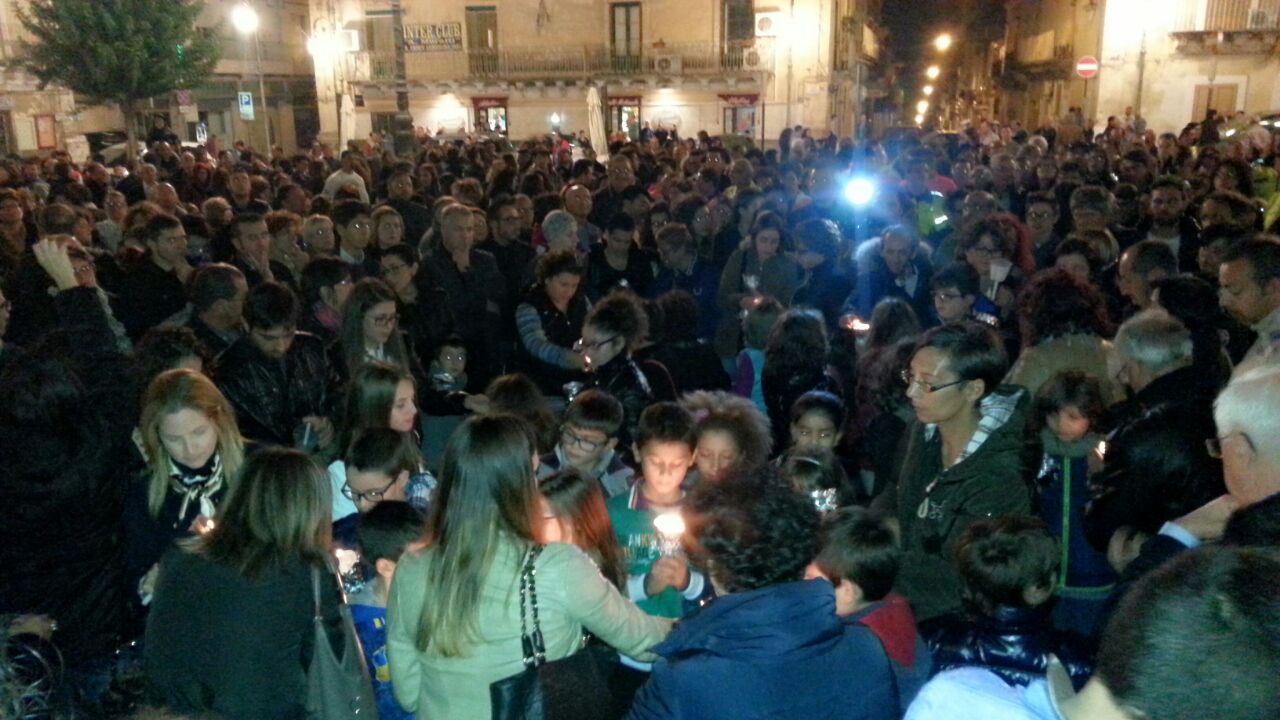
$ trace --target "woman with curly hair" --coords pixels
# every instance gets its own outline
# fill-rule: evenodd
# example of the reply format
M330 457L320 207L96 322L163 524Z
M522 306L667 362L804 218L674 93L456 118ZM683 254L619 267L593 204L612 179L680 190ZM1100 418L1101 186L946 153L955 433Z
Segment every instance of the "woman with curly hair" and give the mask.
M827 357L829 348L826 329L821 316L807 310L790 310L774 324L764 351L765 361L761 381L768 417L773 433L773 447L783 448L787 446L790 408L799 396L812 390L825 390L842 396L838 381L828 374Z
M630 293L620 291L611 294L600 301L585 318L580 339L574 345L574 350L582 355L584 366L589 374L588 386L603 390L622 402L624 410L624 421L619 433L619 447L630 448L641 412L656 399L649 380L631 355L633 351L648 334L648 317L640 300Z
M1054 375L1067 370L1079 370L1101 380L1104 398L1109 405L1123 398L1123 389L1113 380L1107 364L1114 350L1106 339L1112 332L1104 298L1098 290L1067 271L1055 268L1038 274L1024 288L1018 299L1019 316L1023 345L1021 354L1007 377L1006 382L1024 387L1033 395Z
M882 645L866 627L858 623L843 624L835 613L835 598L829 583L805 580L806 568L818 551L819 516L809 499L794 491L772 468L732 474L722 482L702 484L687 497L684 513L686 522L685 545L696 564L708 568L719 597L697 614L684 619L654 651L662 658L637 696L628 717L644 720L674 717L670 708L680 708L679 716L718 720L723 718L766 717L782 719L828 717L836 707L842 716L860 720L885 719L896 716L897 700L889 663Z
M770 455L772 444L769 421L750 400L723 391L698 391L684 396L680 402L696 420L695 466L701 480L717 482L732 468L751 468L763 465Z

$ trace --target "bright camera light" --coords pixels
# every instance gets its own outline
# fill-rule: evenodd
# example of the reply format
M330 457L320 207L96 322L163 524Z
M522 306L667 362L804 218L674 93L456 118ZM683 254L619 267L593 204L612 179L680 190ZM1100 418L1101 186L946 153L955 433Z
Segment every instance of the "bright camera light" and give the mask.
M865 178L854 178L848 182L845 188L845 196L854 206L862 206L868 204L873 198L875 194L875 185L869 180Z

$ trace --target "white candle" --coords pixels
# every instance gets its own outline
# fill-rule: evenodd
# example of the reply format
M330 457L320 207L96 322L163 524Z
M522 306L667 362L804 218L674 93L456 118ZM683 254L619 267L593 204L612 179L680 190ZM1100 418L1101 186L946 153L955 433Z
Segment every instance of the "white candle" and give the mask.
M679 512L668 512L654 518L654 525L657 536L660 553L664 556L674 556L680 549L682 536L685 530L685 524Z

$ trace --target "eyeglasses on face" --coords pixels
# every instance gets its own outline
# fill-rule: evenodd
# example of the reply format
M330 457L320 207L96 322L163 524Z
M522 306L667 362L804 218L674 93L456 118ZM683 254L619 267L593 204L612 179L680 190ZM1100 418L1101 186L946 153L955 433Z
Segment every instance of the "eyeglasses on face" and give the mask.
M573 350L580 353L588 349L597 350L618 339L620 335L614 335L602 340L591 342L587 342L585 338L581 338L574 343Z
M393 325L397 323L399 319L398 314L381 314L377 315L374 315L370 318L374 324L381 327L385 327Z
M594 452L603 446L607 441L603 442L591 440L582 437L566 426L562 431L561 436L561 441L566 447L575 445L582 450L589 453Z
M397 483L394 477L386 486L379 490L373 490L361 492L356 491L347 484L343 485L341 491L345 497L355 502L364 502L375 504L381 501L386 494Z
M931 394L947 388L967 382L968 381L963 379L943 384L933 384L912 376L909 370L905 369L900 372L900 378L902 382L906 387L908 393L917 387L921 388L926 394Z

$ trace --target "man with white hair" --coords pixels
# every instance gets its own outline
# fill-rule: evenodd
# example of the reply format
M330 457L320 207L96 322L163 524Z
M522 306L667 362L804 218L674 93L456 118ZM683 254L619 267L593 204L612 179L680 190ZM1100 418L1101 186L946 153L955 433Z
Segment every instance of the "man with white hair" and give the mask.
M1280 412L1280 367L1266 366L1248 372L1233 379L1217 397L1213 407L1217 436L1206 439L1211 455L1222 458L1227 494L1163 526L1157 535L1147 541L1138 557L1126 568L1123 582L1135 580L1180 552L1220 538L1232 514L1280 494Z
M1118 429L1160 405L1178 405L1187 411L1207 415L1216 389L1211 378L1205 377L1192 368L1193 351L1190 331L1179 321L1161 309L1151 309L1136 314L1120 326L1114 341L1116 353L1115 378L1133 392L1132 398L1114 409L1115 424Z

